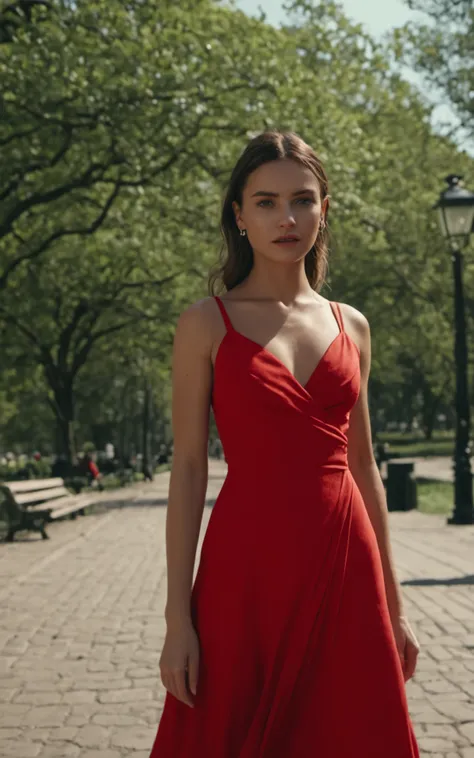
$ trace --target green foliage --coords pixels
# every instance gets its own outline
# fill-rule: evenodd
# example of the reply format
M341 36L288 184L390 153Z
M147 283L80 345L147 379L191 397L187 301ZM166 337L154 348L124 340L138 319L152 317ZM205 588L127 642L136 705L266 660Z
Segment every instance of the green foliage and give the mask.
M80 372L100 343L121 331L124 341L134 334L134 354L151 354L157 364L169 347L171 327L189 296L203 290L201 278L208 265L206 244L215 246L220 174L235 155L234 135L241 140L271 104L278 86L288 78L280 67L285 61L285 37L239 13L219 8L207 0L149 6L137 1L128 3L83 1L73 4L57 2L44 11L43 19L19 24L9 44L0 45L0 72L4 86L3 111L0 123L0 193L4 200L0 214L0 288L4 288L0 316L19 341L19 351L43 369L51 405L61 431L61 447L69 458L74 455L75 393ZM224 145L217 162L212 147L217 137ZM30 92L37 92L33 105ZM210 206L215 224L210 224ZM198 277L198 286L188 280Z
M436 457L452 457L454 450L454 442L438 440L434 441L428 441L413 443L412 444L403 442L399 444L390 444L390 452L393 456L400 457L421 457L425 458Z
M393 46L398 59L408 62L424 75L428 83L438 92L447 97L460 119L460 123L467 135L474 135L474 103L472 95L474 88L474 68L472 64L474 57L474 7L471 0L406 0L408 7L426 14L426 22L411 23L395 32Z
M430 514L449 515L453 512L454 504L454 493L452 483L446 482L440 482L418 481L417 486L418 510L423 513Z
M316 148L326 164L331 182L332 255L326 295L358 306L369 318L373 336L372 403L375 426L419 417L428 437L439 411L447 412L453 390L451 263L430 210L448 172L459 171L474 182L474 160L431 130L430 110L420 95L391 68L388 52L345 17L337 3L290 2L291 24L279 30L211 0L150 3L110 0L53 1L17 17L13 25L0 14L0 68L3 89L0 116L0 340L3 356L0 377L0 449L14 444L64 451L70 458L89 439L98 450L111 440L124 458L141 450L145 390L152 393L151 432L155 446L171 442L169 366L174 324L183 307L206 293L206 273L219 248L218 221L221 195L232 166L250 135L270 126L294 129ZM473 290L474 268L465 271L466 291ZM412 44L399 34L399 52ZM467 300L474 317L474 300Z
M20 459L4 463L0 463L0 482L5 481L11 481L29 479L42 479L51 477L51 459L40 459L39 461L28 459L23 455Z
M451 400L454 391L452 278L449 255L437 226L436 217L430 210L442 188L444 176L453 171L463 172L467 183L474 180L474 160L448 140L433 133L430 120L431 112L417 91L390 68L387 52L355 26L350 24L337 6L298 1L290 4L297 22L291 29L302 58L313 77L312 98L301 98L293 113L296 122L307 124L305 136L325 158L332 182L331 218L333 245L329 282L331 298L349 301L367 315L372 328L373 348L371 399L376 430L390 421L403 421L418 415L429 437L442 406ZM465 273L466 292L471 291L474 280L472 266Z
M132 0L125 5L118 0L80 0L74 4L57 0L44 12L42 21L19 24L9 44L0 45L0 73L3 91L0 130L1 165L0 192L3 201L0 218L0 288L5 286L20 264L42 255L61 240L90 235L100 227L121 194L139 200L145 189L163 180L165 189L169 188L168 176L173 169L181 174L208 160L210 139L217 134L223 142L233 135L244 136L256 113L265 113L265 102L283 80L284 48L277 35L243 15L217 8L210 0L164 1L154 5Z

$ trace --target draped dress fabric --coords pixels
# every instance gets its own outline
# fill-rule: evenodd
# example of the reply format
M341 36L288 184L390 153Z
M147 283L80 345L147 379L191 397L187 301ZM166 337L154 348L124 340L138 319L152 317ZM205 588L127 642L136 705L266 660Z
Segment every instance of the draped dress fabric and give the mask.
M347 460L347 432L350 412L360 394L359 350L345 331L339 304L330 303L340 329L304 387L270 351L235 331L221 300L217 299L227 331L216 356L213 407L229 470L208 524L192 595L192 612L202 651L195 708L191 708L168 695L150 758L417 758L419 754L408 712L404 681L387 607L381 562L375 535Z

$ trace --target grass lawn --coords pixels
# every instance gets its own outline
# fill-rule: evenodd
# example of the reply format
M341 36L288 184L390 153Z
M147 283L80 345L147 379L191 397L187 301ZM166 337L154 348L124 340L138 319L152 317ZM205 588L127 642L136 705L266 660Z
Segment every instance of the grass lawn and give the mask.
M417 485L418 511L429 514L438 514L449 515L452 513L454 502L454 488L452 483L446 482L437 482L425 480L418 480Z
M427 442L420 441L408 444L390 444L390 453L403 457L430 457L447 456L451 457L453 455L454 445L453 441L434 440Z
M419 433L410 433L388 432L379 434L379 439L384 442L388 442L390 447L390 453L405 457L409 457L452 456L454 451L454 436L453 432L435 431L431 440L426 440L424 436Z

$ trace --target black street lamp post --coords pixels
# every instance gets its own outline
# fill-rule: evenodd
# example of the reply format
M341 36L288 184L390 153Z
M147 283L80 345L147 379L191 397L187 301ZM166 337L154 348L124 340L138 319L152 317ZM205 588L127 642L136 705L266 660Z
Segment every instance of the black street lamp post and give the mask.
M468 244L474 223L474 194L461 186L462 176L453 174L446 177L448 188L441 194L437 206L441 230L448 242L452 252L454 283L456 389L455 399L456 415L456 435L454 457L454 491L455 499L453 515L447 521L451 524L474 524L474 513L471 464L470 457L470 411L468 387L468 352L466 334L466 324L462 272L462 248Z

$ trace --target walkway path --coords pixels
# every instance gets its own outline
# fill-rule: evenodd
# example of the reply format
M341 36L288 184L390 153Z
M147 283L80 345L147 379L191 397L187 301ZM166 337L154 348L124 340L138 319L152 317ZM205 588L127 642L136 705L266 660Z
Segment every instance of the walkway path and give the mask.
M415 474L416 478L429 479L448 482L453 482L454 478L453 465L453 457L441 456L435 457L410 457L395 459L394 460L400 462L415 462ZM386 476L386 465L384 462L381 469L383 476ZM471 464L474 471L474 457Z
M164 537L167 474L129 494L134 500L98 514L49 526L50 540L45 542L33 535L12 545L0 544L0 757L7 758L148 758L165 695L159 680L158 661L164 636L165 566ZM404 582L408 611L423 645L416 679L408 686L410 706L424 755L439 758L474 758L474 527L446 527L444 519L415 513L390 513L392 536L400 577ZM208 493L210 502L217 495L225 472L224 464L213 462ZM210 515L207 507L204 526Z

